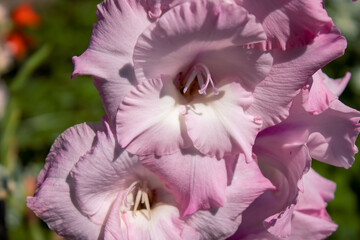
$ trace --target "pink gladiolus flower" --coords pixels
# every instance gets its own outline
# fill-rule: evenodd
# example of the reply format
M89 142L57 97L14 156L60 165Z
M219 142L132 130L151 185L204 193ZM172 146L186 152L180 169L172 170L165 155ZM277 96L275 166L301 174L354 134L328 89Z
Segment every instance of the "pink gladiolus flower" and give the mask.
M293 101L289 116L286 120L279 124L264 130L258 135L253 149L263 173L278 188L274 190L269 190L257 199L253 203L243 214L243 221L235 235L229 239L277 239L281 238L298 239L324 239L337 229L336 224L332 223L325 209L327 201L333 200L334 184L322 178L309 169L312 158L337 166L341 166L347 168L351 166L354 160L354 155L357 151L355 141L360 129L360 112L345 106L338 100L336 95L341 93L349 79L349 73L341 80L332 80L319 70L313 77L309 79L308 83Z
M215 212L199 211L184 218L180 215L177 201L158 176L151 172L140 163L137 156L130 155L118 146L106 123L104 128L100 123L86 123L71 128L63 133L55 142L46 160L45 166L38 178L38 189L33 197L27 197L27 205L54 230L61 236L72 239L193 239L216 239L228 237L234 233L241 221L241 213L260 195L266 190L273 188L269 181L263 177L256 163L247 164L243 159L239 159L233 167L232 180L223 187L227 200L222 207L212 210ZM181 174L194 178L190 169L173 168L171 173L181 178ZM197 198L201 195L200 184L196 183L190 187L191 197ZM251 186L241 187L248 182L252 182ZM180 190L177 195L184 194Z
M89 48L79 57L74 57L75 69L73 75L88 74L93 76L111 123L115 124L120 145L132 153L141 155L154 154L159 156L174 154L182 149L194 149L207 157L223 158L230 155L243 154L247 162L252 159L252 148L256 136L260 130L280 122L288 116L289 105L299 90L314 73L328 62L343 54L346 42L333 25L319 1L314 2L277 0L258 3L247 1L140 1L105 0L98 8L98 22L95 26ZM272 4L281 8L275 11Z
M79 239L225 239L232 235L232 240L251 237L266 238L309 238L298 226L309 225L311 237L319 239L327 236L337 228L325 212L326 202L332 199L334 185L314 173L310 168L312 158L337 166L350 167L357 150L354 143L359 131L359 112L342 104L337 98L348 82L350 73L336 83L318 69L343 53L347 43L323 9L322 0L174 0L105 0L98 8L97 17L89 47L81 56L73 58L75 66L73 75L92 75L109 119L109 124L84 124L71 128L60 136L51 149L44 168L39 177L38 189L34 196L27 199L28 206L62 237ZM308 184L316 179L318 185Z
M265 194L255 201L244 214L243 224L241 225L236 234L227 240L240 240L251 239L256 240L265 239L269 240L288 239L297 240L308 239L321 240L327 237L337 229L337 225L332 222L325 209L327 204L325 203L334 199L335 184L317 174L314 170L310 169L308 173L304 174L301 180L303 191L300 191L296 199L291 206L284 210L275 218L272 216L262 222L260 216L264 217L263 210L267 211L275 206L280 206L274 201L279 197L281 190L283 193L289 190L286 180L282 179L281 186L278 193ZM278 225L276 229L271 229L271 225ZM266 205L260 206L262 204Z

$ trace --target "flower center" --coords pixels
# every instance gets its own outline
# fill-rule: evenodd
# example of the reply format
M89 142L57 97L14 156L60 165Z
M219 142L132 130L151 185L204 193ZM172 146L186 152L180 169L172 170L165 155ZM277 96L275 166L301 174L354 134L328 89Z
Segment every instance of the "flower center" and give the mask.
M215 95L219 94L219 90L216 88L213 80L210 73L209 69L205 65L201 63L196 63L198 64L194 65L188 75L183 79L182 78L182 73L178 74L178 78L175 82L175 84L181 92L182 95L187 96L193 96L197 91L197 93L205 96L207 94L206 91L210 84Z
M136 217L137 210L138 211L145 210L144 212L146 216L146 217L149 221L151 218L151 200L155 200L154 199L155 192L150 190L145 181L134 181L129 187L126 191L123 198L122 205L122 212L131 211L132 211L134 217Z

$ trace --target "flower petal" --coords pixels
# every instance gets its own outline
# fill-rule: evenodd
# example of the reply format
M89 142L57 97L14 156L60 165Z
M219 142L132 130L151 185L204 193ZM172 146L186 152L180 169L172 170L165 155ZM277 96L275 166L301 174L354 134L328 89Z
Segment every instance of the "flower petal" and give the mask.
M175 197L180 205L182 216L190 215L200 209L208 209L221 206L225 200L225 191L227 184L227 167L224 159L220 160L198 154L196 151L186 150L182 152L178 152L174 154L156 158L152 156L147 156L141 159L141 163L159 176Z
M336 187L335 183L321 176L312 169L305 174L303 178L304 190L300 195L298 201L297 205L295 207L295 211L303 211L305 212L309 210L324 210L321 214L317 215L317 217L322 218L326 220L330 220L327 214L323 214L324 211L326 213L325 209L327 205L326 203L334 199L334 194Z
M297 202L292 220L292 230L291 239L310 239L308 238L319 240L327 237L337 229L337 225L331 221L331 220L325 209L328 201L331 201L334 197L334 192L336 187L335 183L324 178L311 169L308 173L305 174L303 178L304 186L304 191L301 193Z
M201 210L190 216L187 222L189 224L199 231L203 240L212 239L223 239L230 236L235 232L242 220L242 214L249 205L261 194L268 189L274 189L273 185L261 173L256 162L246 163L245 159L240 155L235 166L233 178L230 185L226 187L226 200L222 207L207 211Z
M254 92L254 102L246 112L254 116L261 116L263 120L263 125L262 129L266 128L280 122L288 116L290 105L292 100L297 94L311 76L322 67L333 59L342 55L346 46L345 40L335 28L333 32L328 34L322 34L315 38L313 42L305 47L296 48L285 51L276 50L272 51L274 62L273 67L267 78L257 85Z
M97 14L98 22L94 26L93 32L89 47L80 57L73 57L75 68L72 76L83 75L90 75L94 77L95 85L98 89L107 113L111 120L115 116L117 108L125 94L137 83L134 74L132 56L134 47L138 37L150 23L146 12L140 1L133 1L106 0L98 6Z
M299 185L303 175L310 167L311 159L308 150L304 144L299 144L290 141L286 135L281 135L281 131L263 131L258 136L254 146L254 152L257 157L257 161L265 177L269 179L276 186L276 190L269 190L265 192L252 203L249 208L245 210L242 222L233 239L239 239L250 234L255 234L260 232L267 231L276 236L281 238L288 237L291 232L291 219L294 209L294 205L301 189Z
M325 239L337 230L337 226L335 223L331 222L300 212L296 211L293 216L292 223L293 229L292 227L292 232L291 239L298 240L309 239L320 240Z
M283 50L294 47L303 46L310 43L320 32L329 32L333 24L331 19L327 14L323 6L323 1L321 0L310 1L302 0L274 0L270 1L264 0L257 1L249 0L238 0L239 4L257 17L264 27L268 39L264 47L268 49L280 47Z
M297 97L294 101L293 106L290 113L290 117L282 123L282 127L287 129L287 131L292 131L296 129L297 132L302 132L304 137L303 140L297 139L300 141L304 141L307 145L310 151L311 156L316 159L336 166L348 168L351 166L354 161L354 154L358 151L355 145L355 142L360 130L360 126L359 122L360 118L360 112L354 109L350 108L343 104L338 100L331 102L328 109L318 115L313 115L305 111L302 107L300 97Z
M194 102L187 110L185 114L185 120L188 134L196 148L203 154L211 156L215 156L220 159L226 154L231 154L244 153L248 162L252 157L252 147L256 136L261 126L261 119L248 115L243 111L251 104L252 100L251 93L246 91L237 83L228 83L219 88L219 95L211 95L198 102Z
M316 172L311 169L310 171L303 176L304 186L304 191L299 193L299 198L295 205L293 205L291 213L288 217L292 217L287 221L291 222L291 234L287 239L301 240L304 239L313 239L317 240L324 239L336 230L337 226L330 219L325 209L326 205L326 202L332 199L335 188L335 184L332 182L319 176ZM227 240L249 239L248 240L254 239L259 240L277 240L279 238L271 234L263 228L262 230L259 228L258 232L249 233L248 228L244 228L241 224L241 227L237 233ZM250 208L254 208L256 206L250 206ZM248 221L247 220L244 216L244 221ZM271 204L267 206L273 206ZM264 195L260 197L263 198Z
M68 181L69 172L79 159L83 155L91 149L95 136L95 132L102 128L100 123L85 123L73 127L67 130L57 138L51 149L49 154L46 159L46 163L44 168L39 175L38 180L38 188L33 197L27 197L26 202L28 207L35 212L36 215L44 220L52 230L56 231L61 236L68 238L99 239L102 226L92 222L78 211L77 206L73 201L73 196L71 190L71 185Z
M207 51L198 56L198 61L206 65L210 69L212 78L216 84L225 79L231 79L241 84L246 89L252 92L259 82L265 79L265 78L271 70L273 59L270 53L261 51L256 49L248 49L237 46L229 47L219 50Z
M223 71L223 66L227 69L231 69L231 73L235 74L242 79L248 85L254 86L265 77L271 66L272 60L271 55L255 50L251 51L238 48L228 48L231 47L244 45L265 40L265 35L261 26L252 15L249 15L242 7L220 1L188 1L171 9L166 13L154 24L147 28L139 38L134 51L134 59L136 76L140 79L158 78L163 74L175 77L180 72L186 73L189 67L195 62L201 62L207 65L209 57L212 58L209 62L210 66L215 61L222 66L214 69L215 73L210 68L211 74L220 75L216 71ZM223 65L217 56L224 60L228 55L233 61L227 60ZM237 54L228 54L235 50ZM249 52L253 52L254 56L250 56ZM245 59L250 60L249 62L243 60Z
M73 184L76 200L82 213L90 218L95 223L103 224L109 211L119 192L124 191L134 182L148 176L154 175L140 164L137 156L132 156L117 145L115 140L108 125L106 131L97 133L97 140L91 152L83 156L72 170L69 181ZM161 184L159 180L150 182L152 184ZM155 186L149 185L150 186L155 188Z
M179 219L179 213L177 208L173 206L159 204L159 205L152 206L151 215L151 220L147 219L142 213L138 213L135 217L131 212L121 213L120 208L122 200L122 196L120 193L113 205L107 222L105 226L105 239L108 240L136 239L147 240L165 240L170 239L179 240L187 238L182 238L185 229L188 238L187 239L192 239L196 240L198 238L196 232L188 229L189 227L185 225L184 221Z
M303 98L303 106L307 112L314 114L319 114L328 108L332 101L337 100L337 96L332 93L329 89L324 82L323 77L324 73L320 70L314 74L310 80L309 78L309 84L306 85L302 92Z
M187 145L189 141L183 129L184 125L177 104L177 98L179 94L173 84L163 84L162 79L155 79L142 82L125 97L118 111L116 120L117 134L119 143L131 153L143 155L155 153L157 155L170 154L179 151L180 147Z
M309 83L303 90L303 106L307 112L314 114L318 114L322 112L328 108L332 101L337 100L339 95L342 93L350 79L351 74L347 73L343 78L339 79L330 79L321 69L315 73L309 81Z
M351 73L347 72L345 76L342 78L336 79L332 79L320 70L319 71L318 73L322 79L331 92L337 96L340 96L346 87L350 79L351 75Z
M264 148L263 144L259 142L259 150L256 145L256 150L254 150L258 157L259 165L265 169L270 167L270 166L275 168L271 171L263 171L264 175L273 182L274 185L278 187L277 191L272 193L272 205L269 200L269 196L264 197L268 203L257 203L261 205L265 204L265 206L255 210L265 214L271 212L275 213L265 219L263 224L267 231L276 236L283 237L288 237L291 233L291 219L294 209L294 205L299 193L302 189L301 182L300 182L304 173L309 170L310 166L311 160L308 150L305 145L300 145L300 146L288 144L288 146L284 140L284 144L280 148L268 143L267 141L267 149ZM262 209L266 206L272 206L270 210ZM282 136L275 136L280 138Z
M123 194L124 193L120 192L113 203L111 210L109 211L109 215L106 222L104 229L104 239L107 240L127 240L128 238L128 233L126 227L122 226L125 224L121 224L121 206L123 198Z

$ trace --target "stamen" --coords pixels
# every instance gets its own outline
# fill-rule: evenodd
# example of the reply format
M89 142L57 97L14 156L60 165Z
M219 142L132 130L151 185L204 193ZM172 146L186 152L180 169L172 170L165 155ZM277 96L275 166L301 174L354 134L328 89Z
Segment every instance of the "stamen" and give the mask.
M198 83L200 87L204 85L204 79L202 75L203 74L199 74L197 75Z
M136 187L136 186L139 182L140 181L136 181L134 182L129 186L124 195L122 203L124 207L126 207L128 210L129 206L128 204L132 205L135 203L131 202L128 202L127 197Z
M183 93L187 93L186 92L190 86L191 84L194 80L197 74L196 70L194 69L191 74L187 81L183 90Z
M134 217L136 217L136 213L140 205L140 203L145 205L147 218L150 220L151 216L151 212L149 194L150 190L147 186L145 182L135 181L127 188L122 201L122 206L123 206L121 211L124 212L130 210L130 209L129 205L133 205L132 213ZM128 199L129 194L130 194L137 188L136 196L132 202L129 202Z
M139 206L142 195L142 191L139 189L136 196L135 204L133 210L133 216L136 216L136 212L138 207Z
M211 76L209 69L203 64L198 64L194 67L197 68L199 68L199 72L198 76L202 74L204 72L206 77L206 83L202 85L201 84L201 89L199 91L200 94L206 95L206 90L210 82L211 85L215 95L217 95L219 92L217 88L216 88L212 79ZM201 71L202 69L203 71Z
M192 71L189 77L186 82L185 86L183 90L183 94L186 93L190 86L192 84L196 77L198 81L199 87L200 87L199 94L206 95L206 90L210 82L214 93L216 96L219 92L214 83L211 77L210 71L209 70L204 64L200 63L199 63L194 66ZM206 78L206 81L204 85L204 82L204 78Z
M148 195L146 192L143 192L142 195L142 203L145 204L147 212L147 216L150 220L151 217L150 212L151 214L150 207L150 203Z

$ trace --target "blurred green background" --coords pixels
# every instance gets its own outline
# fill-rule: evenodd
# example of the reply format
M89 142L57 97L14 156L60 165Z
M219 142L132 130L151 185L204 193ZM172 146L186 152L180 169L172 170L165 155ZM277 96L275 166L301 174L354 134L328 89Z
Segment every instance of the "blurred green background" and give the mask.
M6 220L8 239L57 239L58 237L47 228L45 224L35 217L25 206L25 196L33 194L37 175L43 166L45 158L55 138L68 127L87 121L99 121L104 114L100 99L90 77L78 77L74 79L70 79L73 68L71 57L81 55L87 48L92 30L92 26L96 21L96 5L101 0L32 0L33 9L42 17L39 26L26 28L20 30L32 39L26 55L22 58L15 60L8 71L0 77L5 83L9 90L7 113L0 123L1 130L0 135L0 162L5 167L0 168L1 184L5 192L6 204ZM352 2L348 0L328 0L325 5L329 13L348 40L348 48L344 56L328 65L324 70L332 78L343 77L347 71L353 72L352 78L349 85L341 97L342 102L354 108L360 109L360 45L356 43L360 36L360 2ZM320 174L336 182L337 186L335 200L329 203L328 210L332 218L339 226L338 230L328 239L360 239L360 161L358 153L356 162L351 169L347 170L330 166L314 161L313 166ZM2 0L10 10L15 9L20 1L10 1Z

